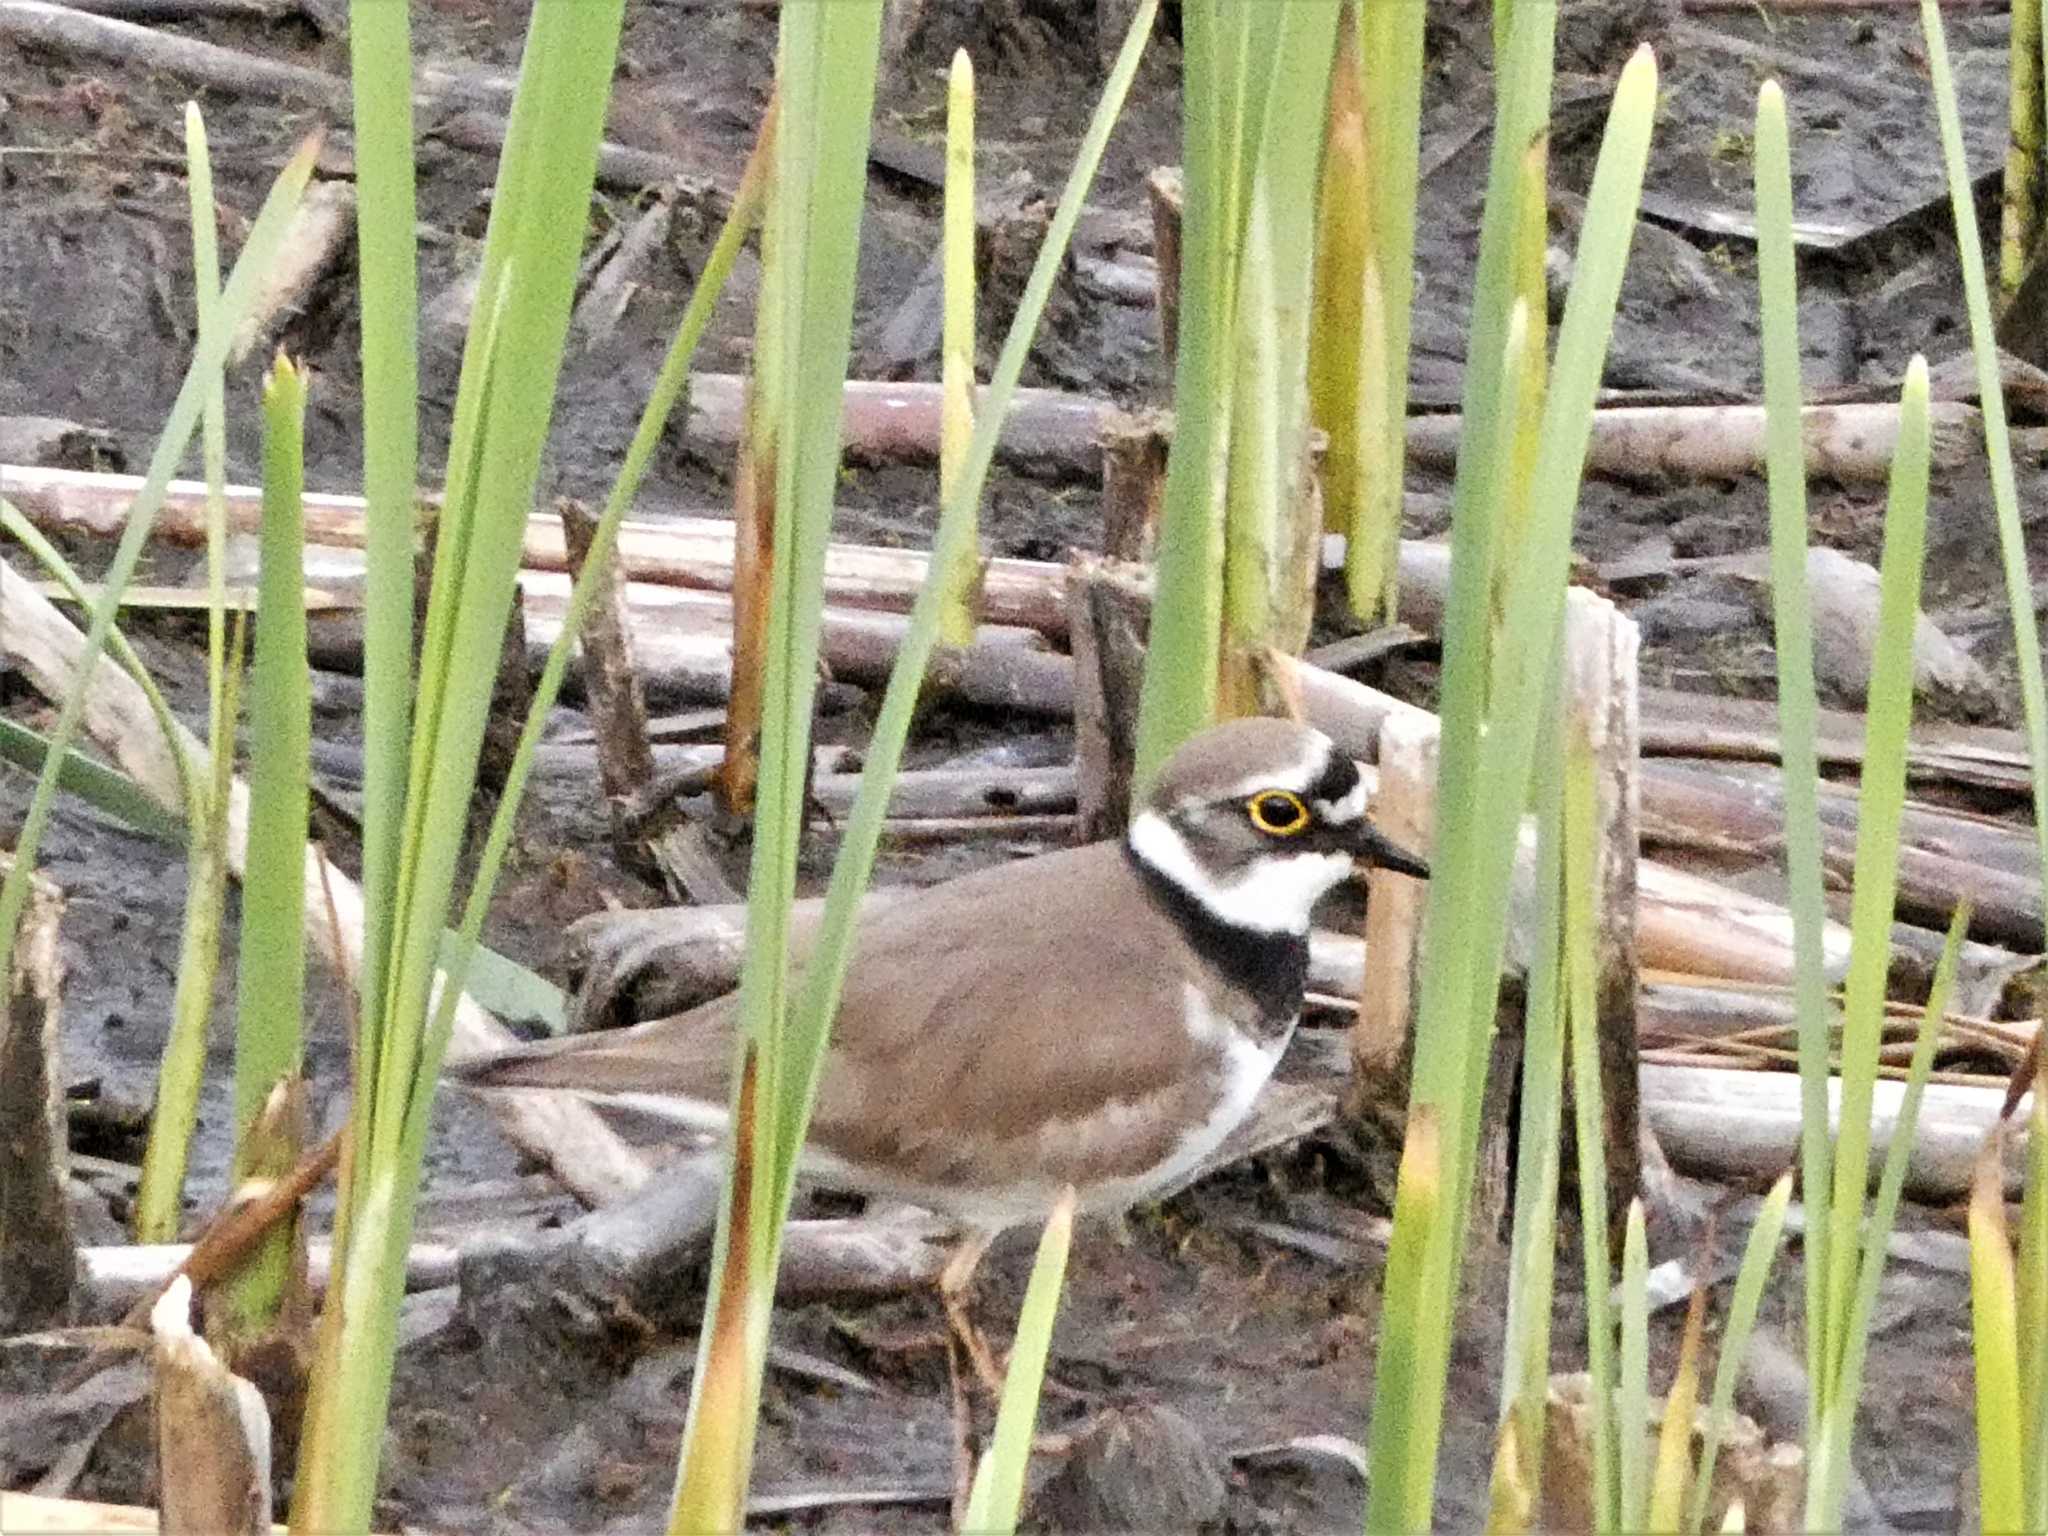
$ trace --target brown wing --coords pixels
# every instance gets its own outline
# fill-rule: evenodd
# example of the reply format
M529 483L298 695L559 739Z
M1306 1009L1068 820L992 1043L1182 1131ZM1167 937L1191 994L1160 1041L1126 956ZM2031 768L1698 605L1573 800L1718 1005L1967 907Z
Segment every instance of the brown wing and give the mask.
M1158 1160L1182 1123L1170 1115L1104 1116L1118 1106L1156 1107L1162 1099L1208 1091L1188 1078L1196 1045L1183 1026L1183 996L1190 974L1178 935L1146 899L1117 844L1104 843L1032 859L936 886L894 903L863 928L836 1023L833 1055L821 1088L811 1139L846 1159L930 1185L955 1181L958 1156L975 1146L982 1171L1011 1158L1040 1165L1062 1145L1094 1166L1128 1162L1133 1172Z
M1139 1169L1159 1160L1182 1118L1176 1115L1102 1116L1119 1105L1141 1108L1206 1091L1187 1074L1196 1045L1183 1025L1183 990L1192 976L1178 934L1144 897L1117 844L1101 843L1006 865L898 897L863 920L856 938L812 1127L811 1141L849 1162L941 1186L958 1178L957 1159L973 1146L983 1173L1008 1156L1042 1165L1044 1133L1099 1166L1104 1158ZM735 1006L730 996L674 1016L620 1030L550 1041L452 1065L450 1074L482 1087L548 1087L604 1094L669 1094L723 1107L727 1100Z

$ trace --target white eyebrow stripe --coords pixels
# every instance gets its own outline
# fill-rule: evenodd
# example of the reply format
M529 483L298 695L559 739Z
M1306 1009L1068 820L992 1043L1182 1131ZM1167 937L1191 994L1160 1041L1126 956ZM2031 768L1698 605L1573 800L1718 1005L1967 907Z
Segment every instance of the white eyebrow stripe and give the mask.
M1318 805L1324 820L1337 823L1348 823L1362 819L1365 815L1368 802L1365 784L1361 777L1343 797L1334 801L1319 801Z
M1304 795L1320 780L1329 767L1330 751L1328 745L1322 745L1313 757L1284 770L1270 771L1247 777L1209 794L1186 797L1183 804L1195 805L1217 800L1246 798L1262 790L1285 790Z

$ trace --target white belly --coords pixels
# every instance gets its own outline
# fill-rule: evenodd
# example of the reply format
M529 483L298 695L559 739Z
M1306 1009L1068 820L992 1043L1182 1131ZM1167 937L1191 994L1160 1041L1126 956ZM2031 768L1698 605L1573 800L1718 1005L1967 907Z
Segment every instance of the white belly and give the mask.
M1185 1002L1187 1027L1198 1040L1213 1040L1221 1047L1225 1068L1223 1087L1215 1106L1205 1120L1190 1126L1165 1160L1138 1177L1106 1181L1083 1192L1082 1207L1095 1212L1125 1209L1179 1183L1206 1160L1248 1115L1292 1037L1293 1024L1267 1042L1256 1042L1231 1022L1216 1015L1196 987L1188 987Z

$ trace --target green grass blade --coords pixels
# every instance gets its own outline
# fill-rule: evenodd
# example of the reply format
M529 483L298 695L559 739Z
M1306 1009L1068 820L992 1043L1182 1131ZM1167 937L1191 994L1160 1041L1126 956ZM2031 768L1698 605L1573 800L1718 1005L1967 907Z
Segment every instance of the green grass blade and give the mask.
M2018 0L2010 8L2008 109L2009 133L2005 170L2001 186L2000 291L2008 302L2019 287L2037 239L2043 144L2043 45L2042 8L2038 0Z
M1627 1213L1622 1272L1621 1337L1618 1413L1620 1504L1619 1529L1638 1532L1647 1528L1651 1470L1647 1283L1648 1263L1644 1216L1640 1200L1633 1200Z
M1369 324L1380 387L1363 387L1358 397L1373 431L1360 433L1358 510L1347 551L1347 578L1354 611L1364 615L1376 599L1392 614L1406 462L1405 440L1414 267L1415 211L1419 172L1419 130L1424 57L1425 6L1365 4L1360 15L1360 48L1365 81L1364 136L1370 175L1372 246L1363 283L1377 317Z
M283 1177L301 1154L284 1125L259 1126L274 1095L301 1074L306 970L305 910L311 704L304 603L303 430L307 390L304 376L281 353L264 379L264 475L256 655L251 678L252 731L248 825L237 985L235 1079L237 1180ZM289 1219L274 1229L226 1288L226 1315L218 1321L230 1338L252 1338L273 1321L290 1282L297 1221Z
M1588 1359L1592 1400L1592 1487L1589 1500L1596 1532L1608 1533L1627 1529L1620 1479L1617 1413L1618 1384L1614 1345L1604 1150L1604 1113L1599 1057L1596 962L1595 861L1598 849L1595 770L1590 743L1574 731L1568 745L1564 781L1564 822L1566 1027L1571 1070L1585 1284Z
M1038 1413L1040 1394L1063 1284L1075 1212L1075 1193L1070 1186L1055 1206L1043 1231L1020 1313L1017 1331L1007 1365L995 1428L977 1476L961 1531L979 1536L1009 1536L1016 1530Z
M696 351L747 237L759 219L766 195L768 158L773 146L773 108L726 217L689 299L592 536L587 557L574 582L559 631L544 663L470 889L460 930L443 945L441 964L450 979L432 1030L430 1052L438 1060L452 1028L455 997L467 989L483 1003L477 985L503 990L503 968L510 964L478 943L497 878L512 842L535 752L576 651L577 640L615 546L618 530L636 498L659 441L686 388ZM558 1031L566 1012L558 988L545 1014ZM501 973L498 985L476 971L482 965ZM531 993L531 985L520 983L518 994ZM506 1009L486 1003L502 1016Z
M1956 965L1969 920L1968 902L1955 910L1920 1022L1878 1192L1864 1236L1856 1297L1839 1330L1846 1345L1831 1395L1831 1411L1808 1436L1808 1507L1810 1519L1839 1521L1848 1478L1851 1440L1872 1323L1888 1252L1888 1246L1916 1138L1920 1104L1953 989Z
M280 354L264 381L264 497L255 660L251 677L250 803L237 1009L236 1124L246 1132L279 1080L296 1074L300 1066L306 957L304 931L305 872L310 766L310 698L304 603L303 424L307 390L304 376Z
M1845 986L1841 1046L1841 1086L1828 1257L1829 1377L1840 1382L1843 1355L1860 1344L1835 1329L1852 1307L1869 1171L1870 1128L1891 950L1900 822L1905 798L1907 737L1911 722L1914 684L1913 650L1924 556L1929 459L1928 377L1924 358L1913 358L1901 396L1898 444L1893 461L1881 566L1879 627L1872 662L1859 798L1851 922L1852 952Z
M1744 1251L1721 1344L1698 1469L1684 1529L1694 1533L1704 1529L1720 1445L1732 1420L1734 1395L1749 1340L1772 1267L1780 1247L1794 1183L1789 1172L1776 1182L1761 1206Z
M50 738L58 754L70 750L82 722L85 693L124 590L131 578L174 472L199 421L209 378L223 366L229 333L247 309L277 253L286 226L307 181L319 148L317 137L303 144L273 183L220 299L220 327L200 339L153 453L103 583L102 597L93 608L86 649L74 687L62 706ZM12 951L39 845L50 814L62 755L53 755L47 762L17 836L14 865L0 888L0 993L11 985Z
M135 1208L135 1234L143 1242L167 1242L178 1233L188 1147L197 1119L207 1028L212 1013L226 895L225 790L231 759L218 751L210 789L196 784L186 768L189 825L188 892L172 1011ZM291 168L279 179L237 266L241 298L220 289L211 175L204 131L195 107L186 116L199 328L195 357L179 400L196 388L207 485L210 734L217 743L231 739L233 688L226 655L222 563L225 540L223 367L233 326L254 293L255 268L268 264L305 179ZM189 420L181 429L168 424L95 607L84 662L52 738L66 748L75 735L83 694L125 588L170 472L192 430ZM22 831L24 843L37 844L55 782L46 776L38 786ZM13 934L5 890L0 888L0 967ZM276 210L271 229L260 226ZM176 437L176 455L166 455Z
M1218 4L1204 3L1183 11L1184 201L1180 277L1181 295L1174 390L1175 422L1163 492L1150 641L1141 690L1134 782L1141 792L1178 743L1215 719L1223 601L1222 507L1230 411L1235 304L1229 248L1234 216L1236 157L1228 127L1237 49Z
M368 1524L396 1339L396 1318L441 1044L426 1017L454 881L468 830L479 749L562 355L622 17L621 0L542 0L533 8L493 199L477 305L460 380L407 764L403 812L391 889L366 891L367 902L389 907L384 971L363 977L364 1003L348 1182L337 1224L336 1277L327 1297L293 1507L295 1530L362 1529ZM372 78L361 107L371 113L400 84L385 75ZM369 595L389 608L413 598L386 583ZM396 622L381 610L368 623Z
M1532 1505L1541 1503L1541 1448L1545 1442L1563 1116L1564 1039L1562 1029L1562 754L1554 750L1538 753L1535 947L1527 978L1509 1294L1503 1352L1502 1413L1519 1417L1516 1447L1526 1460L1521 1479Z
M1645 1528L1661 1536L1675 1536L1680 1531L1687 1483L1692 1471L1695 1416L1699 1381L1699 1363L1705 1329L1707 1289L1696 1283L1689 1301L1679 1357L1659 1432L1656 1462Z
M2004 1206L2002 1146L2005 1126L1994 1127L1978 1157L1972 1183L1968 1212L1980 1526L1986 1532L2024 1531L2024 1470L2014 1269Z
M1801 1169L1807 1216L1805 1247L1808 1423L1821 1422L1834 1352L1828 1290L1832 1161L1828 1092L1831 1046L1830 1005L1822 951L1825 920L1818 803L1817 710L1811 601L1807 577L1807 519L1789 149L1784 95L1773 81L1759 90L1754 145L1774 616L1789 905L1793 915L1794 985L1802 1110Z
M225 503L225 373L214 373L202 411L202 441L206 502L205 530L208 603L208 676L210 707L209 745L216 749L228 739L230 724L225 711L226 628L225 599L226 508ZM220 324L218 312L220 293L218 236L210 159L203 121L196 103L186 103L185 119L196 307L200 334L208 334ZM225 803L216 802L212 808L207 836L224 837Z
M2035 828L2044 874L2048 880L2048 705L2044 705L2043 665L1986 277L1953 80L1939 8L1932 0L1922 0L1921 13L1964 286L2000 543L2001 565L2006 581L2030 763Z
M185 821L161 808L131 777L72 750L62 756L58 774L59 786L138 832L181 846L187 838ZM32 773L41 773L51 746L46 736L0 717L0 758Z
M943 292L942 382L943 390L940 448L940 493L942 502L951 495L973 432L975 356L975 261L974 71L969 57L963 48L954 55L949 78L942 240ZM947 600L941 619L941 643L956 646L970 644L975 634L980 552L970 544L967 556L946 572Z
M414 549L418 467L417 261L410 6L352 2L349 31L356 167L358 287L360 293L364 459L366 620L364 628L364 745L363 887L366 895L363 976L382 977L388 969L395 911L414 684ZM360 1002L367 1023L382 1017L382 992L368 987ZM368 1104L355 1104L358 1128L367 1126Z
M2033 1082L2022 1202L2017 1293L2017 1334L2023 1355L2020 1373L2025 1440L2023 1464L2029 1469L2025 1525L2028 1530L2048 1530L2048 1432L2048 1079L2037 1073Z
M761 692L761 739L746 945L739 988L740 1056L734 1075L728 1181L714 1248L713 1278L669 1517L672 1532L738 1529L743 1519L788 1178L802 1143L811 1081L825 1033L790 1008L789 921L804 814L825 552L838 467L840 421L881 21L879 3L784 7L777 66L778 120L758 332L771 346L757 362L756 399L775 435L774 461L755 470L774 476L773 551Z
M1545 410L1545 428L1530 501L1526 553L1509 588L1500 656L1505 670L1491 691L1504 711L1483 725L1479 711L1489 693L1484 629L1489 611L1487 556L1494 524L1485 511L1454 529L1453 592L1445 643L1444 742L1437 803L1473 807L1476 812L1440 822L1423 941L1432 963L1424 969L1417 1030L1436 1047L1418 1055L1412 1105L1435 1107L1446 1147L1445 1206L1423 1235L1394 1226L1393 1249L1427 1241L1416 1288L1397 1293L1393 1281L1413 1259L1389 1256L1386 1316L1420 1335L1408 1351L1382 1351L1374 1391L1374 1469L1368 1504L1367 1529L1408 1531L1429 1526L1451 1321L1441 1299L1451 1294L1463 1241L1487 1052L1506 934L1508 875L1517 850L1539 723L1555 677L1572 521L1602 364L1632 233L1656 101L1655 59L1644 49L1623 69L1596 168ZM1499 420L1500 369L1477 365L1469 374L1492 374L1483 424L1469 410L1476 386L1468 376L1467 429L1479 443ZM1461 461L1457 503L1474 498ZM1500 353L1484 350L1475 324L1472 355L1483 362ZM1528 7L1516 16L1538 17L1549 26L1548 7ZM1498 484L1497 467L1469 471ZM1505 283L1503 248L1492 281ZM1401 1448L1381 1461L1382 1441Z

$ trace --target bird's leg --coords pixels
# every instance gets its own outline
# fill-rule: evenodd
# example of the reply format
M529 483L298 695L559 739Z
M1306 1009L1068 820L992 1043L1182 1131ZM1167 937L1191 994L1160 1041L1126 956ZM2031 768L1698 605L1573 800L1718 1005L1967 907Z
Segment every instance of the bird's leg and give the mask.
M952 1333L974 1367L975 1374L994 1400L1000 1402L1003 1376L983 1335L973 1321L969 1304L974 1274L996 1235L986 1230L974 1230L965 1237L940 1274L939 1291Z
M963 1527L971 1501L973 1484L978 1465L973 1409L961 1360L962 1347L958 1338L949 1331L946 1341L946 1349L951 1397L954 1459L954 1485L952 1503L952 1524L956 1530Z

